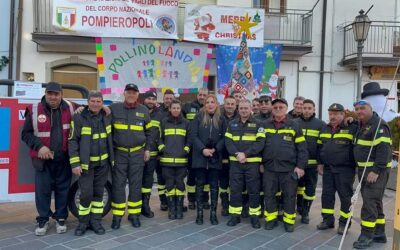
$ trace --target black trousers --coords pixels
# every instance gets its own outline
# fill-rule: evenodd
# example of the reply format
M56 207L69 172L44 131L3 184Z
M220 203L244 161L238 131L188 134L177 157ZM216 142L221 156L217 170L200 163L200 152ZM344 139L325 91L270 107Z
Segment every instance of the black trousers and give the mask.
M68 216L68 210L67 206L68 202L68 193L71 182L72 173L70 164L66 161L46 160L42 169L35 168L35 201L38 214L36 218L37 222L48 221L50 216L54 219L66 219ZM50 207L52 194L54 190L55 206L55 212L53 213Z
M346 169L342 171L335 171L333 174L330 166L325 166L324 168L323 179L322 194L321 198L322 204L321 203L322 208L321 212L324 220L328 220L328 221L333 223L334 219L335 193L337 192L339 196L341 204L340 209L340 214L339 223L346 224L347 220L350 216L349 210L351 203L351 198L353 195L353 185L354 181L355 173L354 169Z
M165 179L163 177L162 172L162 168L160 164L159 165L159 161L157 158L156 172L157 178L157 182L158 194L160 195L164 195L166 194Z
M222 164L222 168L219 172L219 192L222 193L228 193L229 189L229 163L224 163Z
M193 169L192 169L190 165L189 166L187 169L187 174L186 187L188 195L188 199L190 202L194 202L195 200L195 184L196 186L195 179L195 173Z
M166 183L166 195L169 196L183 196L185 192L185 186L184 179L186 176L187 170L186 166L162 166L162 170L163 178L165 179Z
M297 182L299 181L292 179L292 172L276 172L270 171L266 168L264 171L264 185L265 207L265 219L267 222L272 221L277 219L278 215L278 206L276 197L276 193L281 190L283 194L283 208L284 212L283 217L283 221L288 224L295 224L296 212L295 213Z
M220 170L211 168L208 169L204 168L196 168L194 169L195 173L195 176L196 188L201 187L201 190L204 190L204 184L205 186L208 182L211 190L218 190L218 186L219 174Z
M304 169L305 173L303 177L300 179L298 185L300 186L296 189L299 191L299 187L304 187L305 189L303 194L303 198L304 200L313 201L315 200L315 193L318 177L318 172L316 166L311 166L313 167L307 167Z
M143 170L143 179L142 186L141 190L142 194L147 194L145 193L151 194L153 184L154 180L154 172L157 167L158 163L158 162L157 158L151 157L149 161L145 163L145 166Z
M381 171L377 180L375 183L367 183L366 179L368 175L368 169L362 181L361 192L363 200L363 204L361 210L361 224L362 232L373 233L377 227L383 227L382 231L384 231L385 223L385 216L383 212L383 201L382 203L384 192L389 176L390 167L389 169ZM362 169L358 169L358 176L360 180L362 173Z
M242 198L243 187L245 184L249 199L249 215L260 215L261 209L259 201L260 193L260 184L259 163L249 163L241 164L241 163L232 161L230 164L229 174L230 184L230 200L229 213L235 215L240 215L243 209Z
M129 153L115 150L115 165L112 170L112 201L113 215L119 216L123 216L126 208L126 184L128 179L129 190L128 201L128 211L129 215L137 215L141 213L142 199L141 190L143 177L144 159L144 149L138 151Z
M101 220L103 212L103 203L104 187L107 181L108 177L109 166L107 165L105 166L99 166L93 167L89 166L89 170L84 170L78 180L80 191L79 222L82 223L87 223L91 220Z

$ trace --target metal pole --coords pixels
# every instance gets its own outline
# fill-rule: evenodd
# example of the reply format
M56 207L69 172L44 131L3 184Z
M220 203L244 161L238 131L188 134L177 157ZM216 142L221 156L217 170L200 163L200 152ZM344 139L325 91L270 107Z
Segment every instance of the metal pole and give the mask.
M361 88L362 70L362 51L364 46L363 45L363 41L358 41L357 50L357 100L360 100L361 98Z

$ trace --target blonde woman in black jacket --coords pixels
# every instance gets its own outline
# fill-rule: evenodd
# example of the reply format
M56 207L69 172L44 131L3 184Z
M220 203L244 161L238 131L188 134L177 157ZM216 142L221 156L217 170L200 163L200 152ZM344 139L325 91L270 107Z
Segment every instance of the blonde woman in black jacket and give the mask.
M197 213L196 224L200 225L203 224L203 211L202 198L204 185L209 181L210 187L211 201L210 220L212 225L217 225L218 223L216 213L218 198L218 191L219 187L218 182L219 176L219 172L222 168L222 154L224 146L224 136L226 128L225 120L221 114L219 105L215 95L210 94L206 97L205 104L191 124L191 136L193 145L192 156L192 168L195 172L196 184Z

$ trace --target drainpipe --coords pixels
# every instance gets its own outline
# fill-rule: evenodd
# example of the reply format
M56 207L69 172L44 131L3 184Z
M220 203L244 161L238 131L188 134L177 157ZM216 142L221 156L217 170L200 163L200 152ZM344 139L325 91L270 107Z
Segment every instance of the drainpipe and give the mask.
M325 54L325 48L326 28L326 24L327 4L327 0L323 0L323 6L322 25L321 43L321 47L320 72L319 91L319 109L318 111L319 117L322 117L323 103L323 96L324 74Z
M14 46L14 29L15 9L15 2L14 0L10 0L10 20L9 39L9 55L8 74L8 79L12 79L13 77L13 66L14 62L13 58ZM12 94L12 89L9 85L8 90L8 96L11 96Z

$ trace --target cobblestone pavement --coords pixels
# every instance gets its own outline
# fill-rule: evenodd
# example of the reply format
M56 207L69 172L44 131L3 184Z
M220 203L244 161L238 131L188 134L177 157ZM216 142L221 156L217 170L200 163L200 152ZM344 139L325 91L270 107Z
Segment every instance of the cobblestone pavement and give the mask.
M89 231L82 237L77 237L73 234L78 220L71 215L67 222L68 232L64 234L55 234L55 222L51 221L51 226L48 235L40 237L34 236L35 220L36 212L34 202L0 203L0 248L5 250L40 249L172 249L194 249L198 250L205 249L304 249L337 249L341 239L335 230L318 231L315 226L321 221L320 210L320 197L321 191L318 187L317 194L317 199L313 205L310 217L310 225L301 224L297 217L295 233L285 233L282 223L272 231L267 231L262 228L257 230L252 229L248 219L242 219L242 222L235 227L226 227L227 217L219 216L220 225L212 226L208 221L209 212L205 209L205 223L201 227L195 224L195 211L190 210L184 214L184 219L171 221L167 217L167 213L159 210L158 196L152 195L151 204L156 216L151 219L141 218L142 225L139 229L133 228L125 218L122 227L118 230L112 230L110 226L112 217L109 213L104 219L103 223L107 231L105 235L99 236ZM372 249L392 249L394 200L395 192L387 189L384 200L384 206L386 215L388 244L374 244ZM361 197L355 212L352 226L345 240L343 249L351 249L353 241L357 238L360 230L360 211Z

